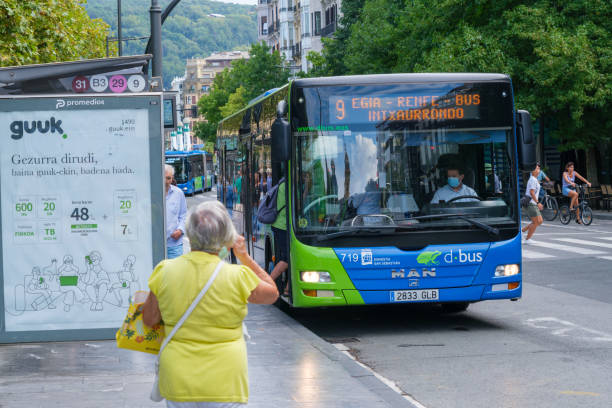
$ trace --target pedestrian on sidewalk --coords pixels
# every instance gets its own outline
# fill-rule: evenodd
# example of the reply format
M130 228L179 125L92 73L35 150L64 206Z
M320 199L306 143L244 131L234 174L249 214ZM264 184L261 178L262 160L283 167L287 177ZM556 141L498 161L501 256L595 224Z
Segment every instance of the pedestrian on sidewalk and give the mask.
M575 178L578 178L591 187L591 183L575 171L573 162L568 162L565 167L565 171L562 177L563 186L562 191L563 195L570 198L570 209L572 212L575 208L576 214L576 222L581 225L579 209L578 208L579 193L576 190Z
M174 167L166 164L165 169L166 224L167 250L167 259L175 258L183 254L183 236L185 232L185 220L187 209L185 196L181 189L172 184L174 177Z
M532 237L537 227L543 223L543 219L540 211L543 207L541 203L539 203L539 197L540 185L537 178L540 172L540 164L537 163L527 183L525 195L531 198L531 199L527 207L527 214L531 220L531 223L522 229L524 240L523 241L524 244L529 244ZM524 232L527 232L527 236L524 238Z
M228 182L225 189L226 190L225 205L229 214L230 218L232 218L233 214L234 195L232 183Z
M249 394L246 343L243 337L243 321L247 314L247 303L272 304L278 297L278 289L269 276L248 254L244 237L238 235L226 209L219 201L208 201L198 205L187 217L186 233L190 241L192 251L175 259L162 261L155 268L148 282L151 291L143 307L143 322L151 327L164 319L167 333L174 326L210 278L221 260L217 254L226 247L232 248L241 265L225 264L203 298L162 352L159 367L159 390L170 408L193 407L209 407L222 408L237 407L247 403Z

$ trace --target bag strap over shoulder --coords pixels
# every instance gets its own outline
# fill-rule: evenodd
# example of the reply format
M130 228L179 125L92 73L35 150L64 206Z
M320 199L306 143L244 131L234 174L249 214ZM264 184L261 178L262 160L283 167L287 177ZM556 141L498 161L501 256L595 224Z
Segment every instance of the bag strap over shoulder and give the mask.
M166 346L175 334L192 312L199 303L203 297L214 281L221 269L225 261L221 260L214 271L212 275L202 289L198 295L174 327L168 336L166 336L160 348L158 356L158 361L161 353Z

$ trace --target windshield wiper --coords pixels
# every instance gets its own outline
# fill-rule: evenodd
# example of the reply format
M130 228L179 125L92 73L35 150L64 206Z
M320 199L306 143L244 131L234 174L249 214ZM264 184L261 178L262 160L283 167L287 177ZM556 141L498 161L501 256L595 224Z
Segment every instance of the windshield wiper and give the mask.
M410 218L410 220L423 220L427 219L448 218L458 218L466 221L471 224L480 228L486 231L490 234L495 236L499 236L499 229L486 224L460 213L455 213L453 214L438 214L419 216Z

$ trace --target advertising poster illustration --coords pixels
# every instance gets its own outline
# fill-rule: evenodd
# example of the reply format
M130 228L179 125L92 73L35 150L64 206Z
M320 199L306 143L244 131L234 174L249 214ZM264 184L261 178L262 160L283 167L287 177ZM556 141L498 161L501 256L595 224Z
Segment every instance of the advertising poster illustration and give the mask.
M4 302L4 331L9 332L113 328L118 327L128 308L130 296L137 290L147 289L147 281L153 267L150 149L150 112L147 107L112 108L116 101L100 96L81 99L45 98L49 109L7 111L7 100L1 100L0 123L0 176L2 221L2 255Z

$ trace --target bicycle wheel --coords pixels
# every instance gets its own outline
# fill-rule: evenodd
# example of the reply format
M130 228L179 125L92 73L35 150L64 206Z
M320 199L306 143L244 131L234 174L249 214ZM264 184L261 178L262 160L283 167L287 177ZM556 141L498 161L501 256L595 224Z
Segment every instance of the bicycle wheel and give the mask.
M580 213L580 217L583 224L588 226L592 223L593 217L592 211L590 207L588 205L584 205L586 206L583 206Z
M559 218L562 224L566 225L567 223L568 225L571 220L571 212L568 206L564 205L560 208L559 213Z
M547 221L552 221L558 216L559 210L558 203L554 197L546 196L543 203L542 216Z

